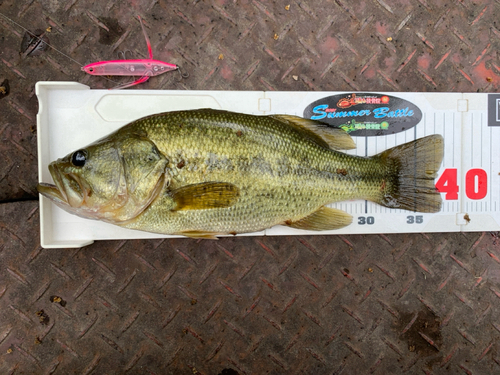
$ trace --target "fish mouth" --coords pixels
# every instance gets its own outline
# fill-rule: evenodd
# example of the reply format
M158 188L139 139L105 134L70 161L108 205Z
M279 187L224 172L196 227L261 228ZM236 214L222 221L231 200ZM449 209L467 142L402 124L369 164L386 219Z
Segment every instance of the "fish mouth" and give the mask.
M39 183L37 187L38 192L49 199L62 206L69 206L73 208L77 208L81 207L85 200L86 192L77 176L73 174L63 174L55 164L49 164L49 171L53 179L55 184Z
M38 184L37 188L38 192L44 196L49 199L57 202L60 203L68 204L65 197L63 196L61 192L55 185L42 182Z

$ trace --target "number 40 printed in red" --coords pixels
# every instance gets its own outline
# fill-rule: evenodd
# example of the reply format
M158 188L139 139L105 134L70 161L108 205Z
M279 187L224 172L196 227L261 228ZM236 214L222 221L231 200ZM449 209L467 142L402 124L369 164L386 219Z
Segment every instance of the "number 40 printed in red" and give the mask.
M486 171L482 169L476 168L467 171L465 178L465 193L468 198L474 200L484 199L487 194L488 184ZM458 173L456 168L450 168L444 170L444 171L437 181L435 185L438 191L445 194L445 200L457 200L458 198L459 187L457 180Z

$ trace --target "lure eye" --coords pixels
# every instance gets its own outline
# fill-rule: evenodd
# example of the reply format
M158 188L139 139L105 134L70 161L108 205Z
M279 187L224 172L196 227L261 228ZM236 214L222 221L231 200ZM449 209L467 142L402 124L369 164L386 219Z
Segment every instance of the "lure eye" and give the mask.
M82 167L85 165L86 161L87 154L86 151L82 150L77 150L79 151L74 152L71 159L72 164L77 167Z
M92 72L90 73L94 72L94 68L89 68L89 72Z

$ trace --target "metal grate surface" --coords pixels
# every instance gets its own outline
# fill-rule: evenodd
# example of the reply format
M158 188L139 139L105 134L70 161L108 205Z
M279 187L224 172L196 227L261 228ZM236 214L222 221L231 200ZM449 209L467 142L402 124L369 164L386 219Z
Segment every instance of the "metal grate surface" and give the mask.
M116 85L105 78L86 76L75 63L51 49L35 57L21 57L19 51L24 31L0 16L0 82L8 78L11 92L0 95L0 255L0 373L99 374L125 373L138 374L373 373L482 374L499 372L500 238L494 233L407 235L234 238L211 241L189 240L101 242L79 250L42 250L39 245L35 122L37 110L34 83L40 80L75 80L99 89ZM357 4L346 1L148 1L142 2L73 0L65 2L21 0L0 1L0 12L31 30L45 30L51 44L81 64L116 58L118 51L129 51L126 56L146 57L146 47L136 15L143 16L157 59L179 64L190 77L182 80L176 72L151 79L138 89L308 90L367 91L497 91L500 83L498 54L500 34L496 19L500 6L498 2L408 0L396 3L377 0ZM121 84L130 78L112 78Z
M214 241L173 240L101 242L86 248L65 251L40 249L36 236L29 235L38 225L38 211L36 201L0 205L0 226L2 233L2 258L0 350L4 374L19 370L29 373L73 372L80 373L187 373L191 371L210 374L231 368L243 374L260 373L312 373L354 373L362 367L368 373L428 372L437 374L460 369L477 373L491 373L497 370L497 343L500 327L496 322L499 301L500 239L490 234L480 234L280 237L229 239Z

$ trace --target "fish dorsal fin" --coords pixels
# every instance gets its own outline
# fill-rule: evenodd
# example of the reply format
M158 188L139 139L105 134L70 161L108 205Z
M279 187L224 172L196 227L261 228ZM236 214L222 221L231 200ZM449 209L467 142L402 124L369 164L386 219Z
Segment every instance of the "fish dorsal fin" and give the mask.
M208 182L204 183L201 183L189 185L173 190L170 194L177 206L172 211L209 209L230 207L236 202L239 197L239 188L234 185L229 183L213 182Z
M316 143L324 147L327 147L336 150L347 150L357 148L351 136L346 132L343 129L331 127L322 122L291 115L271 115L270 117L293 126L302 130L303 134L307 136Z
M346 226L352 223L352 216L345 212L340 210L322 206L321 208L309 215L297 221L292 222L288 221L284 224L291 227L299 229L320 231L325 230L335 230Z

